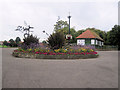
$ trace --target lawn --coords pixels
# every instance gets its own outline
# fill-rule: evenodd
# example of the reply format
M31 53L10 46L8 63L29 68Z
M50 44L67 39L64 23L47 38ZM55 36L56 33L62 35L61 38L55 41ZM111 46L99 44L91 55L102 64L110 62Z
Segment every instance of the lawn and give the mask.
M9 46L4 45L0 45L0 48L7 48Z

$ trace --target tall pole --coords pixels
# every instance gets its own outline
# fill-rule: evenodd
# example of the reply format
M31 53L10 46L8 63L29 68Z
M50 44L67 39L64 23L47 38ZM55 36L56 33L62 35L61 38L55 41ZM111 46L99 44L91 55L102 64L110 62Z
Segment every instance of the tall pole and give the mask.
M70 33L70 20L71 16L70 15L70 11L69 13L69 17L68 15L69 23L69 35Z
M69 13L69 17L68 15L69 23L69 35L70 33L70 20L71 16L70 15L70 11ZM70 40L69 38L69 42L70 44Z

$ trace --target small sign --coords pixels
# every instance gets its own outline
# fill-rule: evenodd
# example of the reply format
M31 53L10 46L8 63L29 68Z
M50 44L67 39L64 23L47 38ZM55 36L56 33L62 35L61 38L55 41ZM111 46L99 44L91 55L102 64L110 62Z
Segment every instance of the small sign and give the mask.
M72 35L71 34L67 34L66 37L67 41L68 40L72 39Z

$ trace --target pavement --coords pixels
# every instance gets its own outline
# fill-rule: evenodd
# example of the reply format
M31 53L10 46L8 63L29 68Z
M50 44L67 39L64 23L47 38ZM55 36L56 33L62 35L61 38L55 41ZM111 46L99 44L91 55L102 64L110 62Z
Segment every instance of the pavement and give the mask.
M12 48L3 48L2 51L2 88L118 88L118 51L98 51L98 52L100 56L97 58L92 59L88 59L62 60L52 60L46 59L48 60L40 59L36 59L20 58L16 58L11 55L13 50L15 50Z

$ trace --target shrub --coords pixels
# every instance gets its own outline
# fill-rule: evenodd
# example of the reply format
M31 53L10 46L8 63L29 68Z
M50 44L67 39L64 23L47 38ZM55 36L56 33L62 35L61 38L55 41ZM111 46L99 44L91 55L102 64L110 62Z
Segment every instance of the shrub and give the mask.
M33 49L39 47L39 40L36 36L30 35L31 36L27 36L27 37L23 39L23 43L19 46L23 49L27 49L32 48Z
M3 46L4 45L8 46L9 44L6 40L3 42Z
M41 42L44 44L48 43L44 40L44 41Z
M17 46L16 42L12 39L10 39L9 42L10 42L9 45L11 47L17 47Z
M48 40L48 44L50 48L54 50L55 49L57 49L62 48L62 47L65 43L65 38L63 33L61 32L55 32L57 33L53 33L53 34L49 36Z
M24 42L23 43L27 45L30 45L32 43L38 44L39 43L39 39L35 36L31 35L29 36L28 36L22 40L24 40Z

